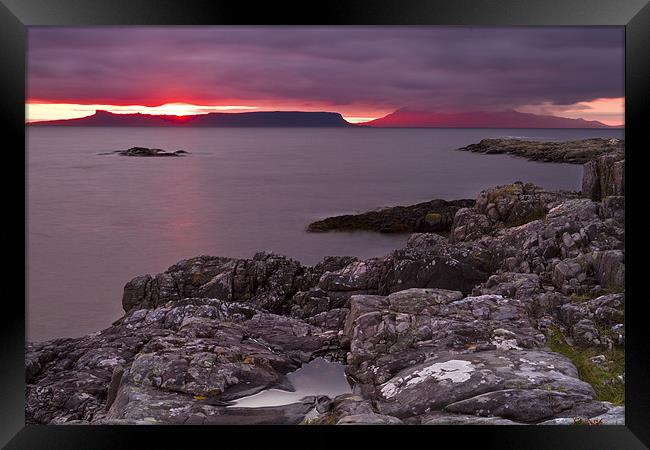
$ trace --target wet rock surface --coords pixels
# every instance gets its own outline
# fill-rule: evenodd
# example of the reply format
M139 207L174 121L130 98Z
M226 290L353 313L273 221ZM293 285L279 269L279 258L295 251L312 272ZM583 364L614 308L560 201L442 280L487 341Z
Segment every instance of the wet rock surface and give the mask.
M150 416L163 423L184 423L197 414L205 419L215 414L234 415L224 409L230 400L254 394L268 388L292 389L284 376L315 356L336 357L336 334L289 317L277 316L236 303L209 299L190 298L168 303L154 309L137 309L130 312L117 324L99 333L81 338L29 344L27 350L27 417L32 422L48 423L54 420L143 420Z
M469 199L449 201L437 199L430 201L408 206L397 206L384 208L359 214L345 215L330 217L309 224L307 231L313 232L362 230L389 233L434 232L445 232L449 230L456 213L460 208L473 206L474 200Z
M378 258L328 257L315 266L305 266L287 257L262 252L249 259L202 256L181 261L161 274L138 276L125 285L122 303L125 314L109 328L84 337L26 344L26 417L28 423L151 424L514 424L623 423L625 315L625 252L624 193L615 187L619 178L607 176L606 196L595 200L586 192L548 192L531 184L519 183L485 189L471 206L456 211L448 238L435 233L413 233L405 247ZM269 389L293 389L286 375L312 360L320 358L347 364L345 372L354 392L335 397L311 396L287 405L261 408L233 407L233 401Z

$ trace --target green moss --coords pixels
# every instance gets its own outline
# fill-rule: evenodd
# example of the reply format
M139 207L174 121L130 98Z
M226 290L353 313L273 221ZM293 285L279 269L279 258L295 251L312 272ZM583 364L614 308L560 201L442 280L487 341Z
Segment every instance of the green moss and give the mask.
M510 195L514 195L519 190L517 185L512 184L493 189L488 195L488 202L493 203L500 197Z
M435 224L439 223L442 219L442 214L436 213L427 213L425 217L425 221L430 224Z
M617 378L625 372L624 351L623 347L615 347L609 351L596 348L579 348L569 345L561 331L554 327L549 330L547 338L548 347L553 351L567 357L577 368L580 379L590 384L595 390L597 399L601 401L607 401L620 406L625 403L625 384ZM603 367L592 362L590 358L603 354L607 361Z
M524 217L513 221L508 224L509 227L513 227L520 226L533 221L538 220L545 220L547 216L547 211L543 207L539 207L534 209L528 214Z
M618 340L618 335L611 328L607 327L606 327L598 323L594 323L594 325L600 335L608 337L614 341ZM618 315L619 316L614 318L619 320L616 321L623 323L621 322L624 322L624 315Z
M323 419L319 418L315 419L305 419L302 423L301 421L301 425L333 425L335 424L334 417L333 415L329 414Z
M211 389L205 392L199 393L193 395L194 400L200 401L204 401L210 397L216 397L222 394L222 393L221 389L217 388L213 389Z
M192 284L196 286L198 286L202 284L202 276L201 272L197 272L193 274L192 279Z
M619 293L623 293L625 292L624 288L618 287L611 287L607 288L600 289L594 292L585 294L572 294L570 297L571 302L576 303L580 303L584 302L606 295Z
M596 297L592 295L582 294L583 295L573 294L570 297L570 301L573 303L582 303L591 300Z

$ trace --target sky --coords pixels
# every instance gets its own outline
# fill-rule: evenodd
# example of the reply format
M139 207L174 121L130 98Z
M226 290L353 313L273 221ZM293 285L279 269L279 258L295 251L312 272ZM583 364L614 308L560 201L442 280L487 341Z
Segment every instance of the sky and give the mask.
M107 27L85 28L30 27L28 33L27 121L83 117L102 109L117 113L184 114L279 110L338 111L350 122L365 122L403 108L416 111L445 112L493 111L510 110L600 121L609 125L624 124L624 27L521 27L499 28L468 27Z

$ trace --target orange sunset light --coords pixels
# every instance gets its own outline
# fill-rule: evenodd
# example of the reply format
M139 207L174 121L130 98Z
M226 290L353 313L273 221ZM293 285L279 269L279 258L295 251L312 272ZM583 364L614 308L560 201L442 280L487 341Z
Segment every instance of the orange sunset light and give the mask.
M306 107L301 105L295 106L261 106L239 105L198 105L179 102L167 103L156 106L130 105L84 104L60 103L49 103L29 100L26 104L26 122L36 122L50 120L72 119L84 117L94 114L96 110L102 110L117 114L133 114L137 113L156 115L184 116L206 114L214 112L227 112L268 111L290 110L317 111L331 110L333 108L312 106ZM341 112L344 119L351 123L364 123L381 117L393 111L389 109L378 111L360 111L356 108L353 110Z
M567 105L555 105L547 103L536 105L531 105L518 108L517 111L536 114L546 114L574 119L581 118L587 120L596 120L611 126L624 126L625 99L622 96L615 98L600 98L593 100Z
M103 110L118 114L132 114L136 113L158 115L171 115L180 116L206 114L212 112L242 112L259 109L255 106L229 105L196 105L184 103L168 103L157 106L127 105L115 105L95 104L85 105L79 104L27 102L26 107L26 122L79 118L94 114L96 110Z

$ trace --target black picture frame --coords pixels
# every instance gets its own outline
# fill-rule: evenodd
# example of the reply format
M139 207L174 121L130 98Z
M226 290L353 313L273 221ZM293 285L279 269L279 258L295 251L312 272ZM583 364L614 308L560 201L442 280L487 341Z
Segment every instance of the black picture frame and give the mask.
M432 445L453 445L471 439L482 447L514 448L621 449L647 448L650 443L650 367L644 347L648 341L648 325L644 309L648 299L636 294L637 268L628 265L626 288L631 289L626 313L626 426L490 427L255 427L253 431L229 427L37 426L24 424L24 378L25 310L19 299L26 299L26 230L15 211L22 211L26 219L26 185L25 156L19 149L25 145L25 78L26 26L176 25L451 25L506 26L620 25L626 27L625 128L627 156L632 158L627 177L627 228L643 242L643 237L633 232L637 212L632 205L643 198L630 186L642 166L643 151L649 151L643 134L650 104L650 6L646 0L502 0L496 1L446 0L369 0L290 3L268 2L261 3L190 0L0 0L0 68L2 100L1 117L6 129L4 146L5 174L12 173L12 177L3 177L5 200L5 224L10 227L3 235L3 242L15 244L6 277L2 320L0 405L2 421L0 443L11 449L138 448L202 445L198 439L206 439L214 445L231 442L253 447L252 438L258 437L265 443L293 443L312 446L348 445L352 434L379 441L391 438L404 439L404 443L428 442ZM644 251L637 245L628 249L633 257Z

